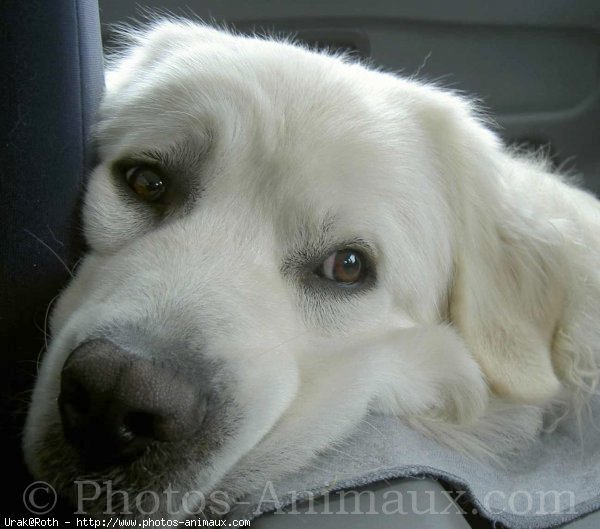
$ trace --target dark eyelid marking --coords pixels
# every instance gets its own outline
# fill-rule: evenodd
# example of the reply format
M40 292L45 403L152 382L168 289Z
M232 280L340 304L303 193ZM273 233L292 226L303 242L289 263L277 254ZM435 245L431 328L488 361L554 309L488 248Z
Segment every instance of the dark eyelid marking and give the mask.
M295 255L291 255L290 264L296 263L301 265L315 268L326 258L334 252L343 249L350 249L362 251L370 260L374 259L374 251L371 245L362 238L357 237L348 239L341 239L337 241L328 241L324 244L318 246L316 245L310 248L304 250Z
M119 159L116 164L122 165L124 164L133 165L137 163L141 164L158 165L166 172L173 172L182 173L189 172L193 169L199 169L205 165L210 149L210 144L199 145L194 142L184 141L185 142L176 143L164 149L155 149L141 150L137 152L133 152Z
M314 230L307 230L302 232L298 240L292 247L282 263L281 270L284 276L294 280L306 282L310 280L327 282L314 274L314 270L333 252L343 249L353 249L362 252L367 258L370 263L374 263L376 259L376 253L374 247L365 239L358 237L343 239L336 239L332 236L334 219L330 218L321 223L317 235ZM365 288L373 284L375 279L375 270L371 269L371 278L365 282ZM311 232L316 235L311 236Z
M205 181L210 145L200 145L195 142L186 141L169 146L164 149L150 149L133 152L118 159L111 166L111 171L118 182L124 183L124 175L127 170L138 165L149 167L164 177L168 190L164 200L170 205L165 211L171 212L182 207L184 212L189 210L201 195L205 186Z

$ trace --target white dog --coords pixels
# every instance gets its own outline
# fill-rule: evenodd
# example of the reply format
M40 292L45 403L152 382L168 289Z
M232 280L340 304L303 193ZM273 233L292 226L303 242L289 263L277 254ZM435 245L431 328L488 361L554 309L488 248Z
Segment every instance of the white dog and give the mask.
M53 312L51 345L40 370L25 431L24 449L31 471L76 501L73 482L83 476L129 492L173 489L206 493L219 489L238 497L255 484L306 465L315 454L348 435L370 409L396 415L465 450L478 449L472 437L487 430L486 450L493 453L536 435L542 412L559 402L579 411L598 386L600 357L600 205L594 197L549 173L542 163L507 151L464 99L437 88L370 69L345 58L316 53L285 42L239 36L190 22L165 20L138 34L110 69L96 133L100 161L89 180L83 213L89 252ZM183 517L181 500L172 508L162 499L151 516ZM106 510L106 485L85 508L96 515Z

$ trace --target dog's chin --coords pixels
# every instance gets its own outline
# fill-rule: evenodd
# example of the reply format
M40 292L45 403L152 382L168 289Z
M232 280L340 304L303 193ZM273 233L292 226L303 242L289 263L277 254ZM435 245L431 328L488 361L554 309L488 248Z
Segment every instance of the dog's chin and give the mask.
M30 463L35 479L46 481L54 488L58 495L72 507L74 513L87 515L99 518L114 517L141 519L148 518L179 519L193 518L198 516L216 518L227 512L225 497L221 497L219 511L210 509L210 489L216 485L209 481L214 475L214 455L221 447L219 440L190 440L166 445L158 442L148 447L145 452L133 461L121 463L90 464L78 449L65 438L59 421L46 428L44 435L35 444L35 459Z

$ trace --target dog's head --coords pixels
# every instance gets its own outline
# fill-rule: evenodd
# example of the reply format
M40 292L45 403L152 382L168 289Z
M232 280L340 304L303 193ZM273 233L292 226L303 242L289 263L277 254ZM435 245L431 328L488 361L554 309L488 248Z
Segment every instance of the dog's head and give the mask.
M352 62L282 43L233 35L190 23L165 22L140 35L110 71L96 133L99 161L89 180L83 213L89 252L53 312L51 345L42 365L26 427L25 452L32 471L71 496L75 479L114 480L113 487L131 492L166 489L210 491L236 466L246 462L246 476L272 464L291 469L347 431L376 400L384 409L408 415L426 413L463 421L483 411L488 390L482 373L458 334L447 325L456 312L476 314L460 320L461 332L485 357L486 333L479 331L485 312L477 295L494 297L496 274L486 262L460 268L481 242L499 206L493 177L501 153L494 136L473 117L466 102L437 89L370 70ZM535 369L537 379L523 384L510 368L495 370L483 365L492 385L510 396L528 397L556 390L551 369ZM85 508L102 513L106 497L99 493ZM157 514L172 514L161 497ZM427 339L414 329L430 329Z

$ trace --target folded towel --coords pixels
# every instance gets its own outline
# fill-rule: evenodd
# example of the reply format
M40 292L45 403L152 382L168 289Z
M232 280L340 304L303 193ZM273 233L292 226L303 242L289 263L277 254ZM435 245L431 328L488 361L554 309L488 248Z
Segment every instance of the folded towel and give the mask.
M464 490L479 513L486 518L516 529L543 529L565 523L600 508L600 398L593 402L590 414L583 421L583 431L579 430L576 419L564 419L552 433L542 434L539 439L510 457L500 467L497 463L476 461L420 434L392 417L370 415L344 443L318 457L306 468L269 485L267 493L264 488L255 490L232 512L232 517L252 519L261 513L284 507L300 499L351 488L387 479L419 475L439 478L451 483L456 490Z

